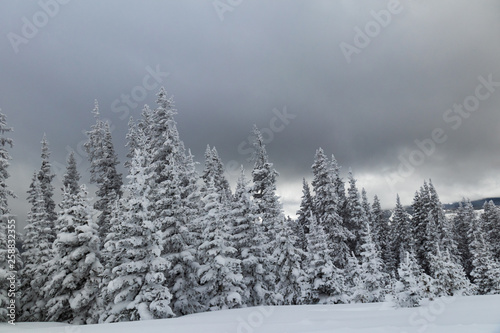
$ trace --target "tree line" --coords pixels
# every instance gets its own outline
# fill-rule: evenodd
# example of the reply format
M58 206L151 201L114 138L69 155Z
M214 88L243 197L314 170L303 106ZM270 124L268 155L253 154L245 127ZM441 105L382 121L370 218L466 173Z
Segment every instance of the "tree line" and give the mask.
M86 186L81 183L74 155L70 153L63 181L62 202L55 204L49 145L45 135L42 141L41 168L34 173L28 193L29 210L21 252L17 251L17 314L20 321L51 321L85 324L166 318L201 312L250 306L272 305L325 304L392 301L396 306L417 307L422 300L444 296L500 293L500 209L491 202L485 203L483 214L478 217L469 200L464 199L453 217L446 217L438 195L431 181L425 182L415 194L410 215L397 197L391 216L387 218L376 195L371 204L364 189L359 190L351 170L345 182L340 176L340 168L333 154L330 159L320 147L316 152L312 167L313 180L310 185L304 180L300 208L295 219L285 216L276 189L278 173L270 162L262 136L257 127L253 129L253 169L248 180L243 166L233 192L225 175L223 164L215 147L207 146L203 171L199 174L193 156L180 139L174 117L177 112L171 99L162 87L157 95L156 108L145 106L139 119L130 121L127 139L126 183L117 169L118 159L113 146L109 124L101 119L97 102L93 112L96 122L87 133L86 147L90 164L90 180L97 188L95 201L91 202ZM7 286L7 240L8 198L14 195L6 185L10 157L8 150L12 145L5 115L0 113L0 270L0 283ZM0 291L0 318L7 322L8 293Z

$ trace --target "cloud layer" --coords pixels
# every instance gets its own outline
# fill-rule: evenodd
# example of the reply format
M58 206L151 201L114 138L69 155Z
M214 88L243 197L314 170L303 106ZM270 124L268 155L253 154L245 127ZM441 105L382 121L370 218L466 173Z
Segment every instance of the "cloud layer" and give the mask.
M493 82L492 91L480 87L480 93L490 95L462 115L454 111L454 104L472 103L481 79L500 82L499 53L500 6L497 1L470 2L466 1L370 1L247 1L81 1L45 0L29 2L5 0L0 11L0 64L0 106L15 130L10 185L20 198L11 201L16 214L23 218L28 210L25 199L32 172L39 167L39 143L44 132L49 137L55 166L63 166L69 149L76 149L82 159L80 170L86 182L87 165L80 145L85 138L82 132L91 127L94 99L98 99L102 115L112 123L115 144L122 160L126 157L125 136L129 116L139 117L142 106L147 103L153 106L158 85L164 85L174 97L178 111L177 122L182 139L202 164L205 145L215 146L231 171L232 162L250 167L242 148L254 124L269 131L268 153L280 174L279 187L287 213L292 214L298 207L302 177L311 178L310 168L316 148L320 147L337 158L345 175L350 166L370 196L378 193L385 207L393 207L397 191L407 205L424 179L432 178L443 201L499 195L500 144L500 87ZM433 138L433 131L440 129L446 138L437 143ZM413 167L412 172L401 172L405 160ZM291 116L284 121L273 120L285 111ZM346 57L342 44L357 50Z

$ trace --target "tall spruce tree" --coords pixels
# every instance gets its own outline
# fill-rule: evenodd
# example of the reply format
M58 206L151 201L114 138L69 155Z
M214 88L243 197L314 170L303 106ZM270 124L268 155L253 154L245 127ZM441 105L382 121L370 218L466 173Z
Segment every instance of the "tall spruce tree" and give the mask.
M309 233L309 227L308 225L310 214L314 212L313 199L310 189L309 185L303 177L303 184L301 201L300 208L297 212L298 219L298 223L302 226L305 234Z
M167 268L171 267L171 262L162 256L165 241L161 223L154 220L154 203L150 199L150 194L153 190L152 185L153 175L148 168L149 164L146 157L137 150L130 163L128 183L125 187L125 192L129 194L120 200L113 212L113 223L111 232L105 245L106 252L111 253L110 260L110 281L106 287L106 300L109 301L100 321L113 322L159 318L166 318L174 315L170 306L172 296L169 290L165 285Z
M361 251L360 255L361 259L360 273L359 280L362 285L358 285L357 292L352 296L356 301L364 303L379 302L384 300L389 277L384 271L383 263L380 257L380 254L373 239L371 228L369 221L365 218L363 222L363 228L361 232L362 236Z
M183 171L180 176L180 210L176 215L178 216L177 231L172 232L171 235L178 235L170 237L170 241L174 242L177 238L177 245L173 249L180 252L170 256L172 262L172 266L167 277L172 284L168 285L172 295L172 308L175 314L180 315L190 314L202 311L204 305L200 302L201 297L200 293L197 272L200 266L197 257L197 249L203 241L203 235L204 229L200 229L203 223L203 207L202 196L198 182L199 177L196 169L196 165L190 150L187 151Z
M427 274L429 273L429 263L425 257L426 253L425 247L426 237L426 230L428 214L430 209L429 204L429 192L427 183L425 181L423 185L415 194L412 205L413 214L411 220L411 230L413 235L412 244L417 261Z
M406 252L412 252L414 241L409 217L402 206L399 195L397 194L396 205L392 215L391 228L391 241L390 243L391 253L390 257L391 261L386 263L390 272L395 272L399 263L403 261Z
M24 266L20 273L21 277L21 284L22 298L21 296L22 315L20 319L24 321L45 321L45 298L42 289L44 282L48 280L47 273L47 263L53 258L52 245L49 238L52 226L47 217L46 206L41 187L40 182L35 171L30 187L28 201L32 205L27 217L27 224L25 228L25 239L23 243L23 251L22 255Z
M15 235L15 224L9 223L12 218L8 204L8 197L15 197L14 193L7 186L6 181L9 177L8 168L11 157L7 149L13 147L13 140L5 135L14 130L7 126L6 117L0 110L0 284L3 286L10 286L8 278L13 276L16 281L19 281L19 277L15 272L21 269L22 262L18 250L15 246L15 242L12 238L12 235ZM10 299L8 293L9 288L0 288L0 321L5 322L12 319L8 314L7 307L10 303ZM13 258L16 264L11 268L12 262Z
M347 199L348 215L346 227L354 236L349 242L350 251L355 253L355 255L359 256L362 250L361 248L362 240L362 231L364 227L364 223L368 220L368 216L363 208L359 192L356 185L356 181L351 170L349 170L348 178L349 182L348 195Z
M334 264L332 251L328 246L328 239L322 225L317 221L315 216L311 213L309 223L310 227L310 231L307 235L308 241L308 255L306 271L309 277L310 291L306 294L310 303L335 303L344 302L345 284L343 271Z
M482 225L482 220L474 217L470 222L467 235L469 242L469 247L471 270L470 275L474 284L477 286L477 291L480 295L491 294L496 294L500 293L500 266L499 262L495 260L488 240L485 236L484 228Z
M437 193L430 179L428 184L426 181L421 188L419 193L415 195L414 201L412 206L414 213L412 219L412 227L414 238L414 246L417 258L420 264L426 273L430 273L430 267L431 257L436 256L436 245L439 245L440 249L448 254L455 263L459 262L457 244L454 237L453 230L453 226L450 220L446 218L440 201Z
M438 224L431 211L430 213L429 211L427 221L425 238L424 247L425 251L424 258L424 262L431 270L431 262L437 258L438 258L438 250L442 249L442 245L439 235L441 231Z
M63 192L65 188L69 188L70 193L74 195L78 193L79 189L78 183L81 177L77 169L76 161L74 155L74 150L69 155L67 161L67 168L63 178Z
M453 218L454 228L454 232L456 240L459 257L459 261L461 265L464 269L469 278L472 270L472 257L470 252L469 243L469 239L468 235L472 224L478 224L475 222L476 218L473 207L470 200L463 199L459 204L455 217Z
M152 113L151 108L145 104L141 112L141 119L135 121L131 116L128 123L128 131L126 135L126 145L125 145L128 149L127 157L128 159L123 165L129 169L130 169L132 158L134 157L137 150L141 151L143 149L148 145L148 129L150 122L150 117Z
M391 249L391 230L389 222L384 216L384 213L381 207L380 201L377 195L375 195L373 201L372 208L372 212L373 234L374 240L380 250L380 254L381 258L384 263L386 270L386 272L390 273L391 269L394 269L394 260Z
M166 273L165 285L172 294L171 306L174 313L178 315L197 312L201 306L198 299L196 275L198 264L196 257L197 236L193 232L198 223L197 201L200 194L196 183L198 179L191 153L187 153L179 134L174 116L177 114L172 97L168 97L167 93L162 86L157 95L157 107L152 111L146 108L143 116L144 124L139 124L139 130L143 131L146 138L146 143L140 153L148 156L147 172L151 175L151 184L152 190L146 195L152 204L152 219L154 223L160 226L164 242L162 257L171 263L171 268Z
M314 163L312 167L313 171L313 179L312 183L314 195L313 203L314 209L314 214L319 224L323 226L324 230L328 237L328 245L334 256L333 259L335 265L339 268L343 268L346 262L349 251L348 241L353 239L354 235L345 227L342 219L339 213L339 198L336 184L335 171L332 165L320 147L316 152Z
M346 265L344 269L345 289L346 291L343 297L346 303L352 303L363 302L365 298L365 293L366 293L362 279L362 271L361 264L357 256L352 252L348 256Z
M278 302L275 296L276 282L275 271L272 266L274 265L272 258L266 253L267 245L263 233L263 227L258 218L252 197L252 189L246 178L242 167L237 183L232 204L230 208L230 219L232 222L232 231L231 238L237 251L235 256L241 260L242 281L245 286L242 303L248 306L273 305Z
M373 223L373 214L372 207L369 202L368 200L367 193L365 189L366 188L362 188L361 193L361 203L364 211L370 223ZM375 244L378 246L378 243Z
M289 216L287 216L286 220L285 218L285 223L287 223L290 227L295 237L295 246L299 249L305 254L307 251L307 243L306 234L302 225L298 221L293 219Z
M97 222L101 239L104 240L110 231L110 220L112 203L122 196L122 176L117 172L118 158L113 146L110 127L108 122L101 120L98 104L96 100L93 112L96 122L87 133L88 139L85 146L90 164L91 183L95 183L97 186L96 194L97 198L94 204L94 208L100 212Z
M437 235L441 236L438 239L443 249L447 250L451 257L454 262L458 262L458 249L453 232L453 224L451 220L446 217L444 212L443 207L436 190L431 180L429 180L430 209L431 208L430 212L433 216L435 222L437 226Z
M303 251L295 246L296 242L296 238L288 221L283 224L277 236L278 240L273 254L276 259L277 272L277 280L276 291L282 298L282 303L286 305L293 305L302 304L306 301L309 288L309 283L307 275L303 268L304 264L302 261L304 255Z
M53 199L54 192L54 188L52 182L55 176L51 170L49 143L47 140L45 133L41 142L42 147L41 150L41 154L42 164L37 176L40 183L42 193L45 203L48 222L51 226L51 230L49 234L49 240L52 244L55 239L56 235L53 227L56 219L57 219L57 214L55 210L55 203Z
M474 287L467 278L465 272L461 266L455 262L447 250L441 251L439 244L436 244L435 250L432 255L429 256L430 275L433 279L434 283L436 296L470 295L474 292Z
M310 226L309 225L309 221L310 215L314 212L313 199L311 194L309 185L304 177L303 182L302 196L301 201L300 208L297 212L297 228L301 229L305 236L309 233ZM303 239L298 239L299 246L301 247L303 251L307 251L307 238L303 236Z
M486 234L487 239L491 245L491 250L495 259L500 262L500 208L496 207L494 203L491 200L484 203L483 207L484 211L481 217L484 222L483 224Z
M276 182L279 175L277 171L273 168L273 164L269 162L268 156L262 135L256 126L254 126L253 135L254 133L254 140L253 144L254 150L253 158L254 166L252 171L253 185L252 192L256 208L256 213L261 220L264 228L264 232L269 241L270 249L275 239L276 231L277 226L283 224L284 218L281 204L276 193Z
M338 163L333 153L330 160L332 176L335 185L335 191L337 195L337 211L342 220L344 225L347 225L347 221L349 214L348 202L347 202L345 185L343 180L340 176L340 172L341 168Z
M54 256L49 263L48 280L43 289L46 300L47 321L68 322L77 324L96 323L92 320L91 309L99 294L100 275L103 271L99 258L99 252L100 242L98 234L98 226L92 221L92 210L87 193L86 187L82 185L77 195L71 194L69 186L63 195L60 212L56 223L59 231L54 244Z
M215 147L211 149L208 145L205 154L205 168L202 177L204 181L206 186L210 180L213 180L215 187L221 194L221 200L229 200L231 197L231 192L230 188L229 183L224 174L224 166L221 160Z
M428 287L433 288L430 284L431 278L423 272L417 262L414 254L410 252L406 252L401 261L398 267L398 279L394 285L393 292L393 299L397 307L405 307L410 308L419 306L421 301L428 296Z
M236 258L237 251L230 237L229 232L228 214L224 205L221 201L219 192L215 187L213 180L210 180L203 199L205 206L205 241L199 246L200 264L200 268L198 272L203 298L203 302L208 310L212 311L216 310L237 308L242 306L242 300L244 292L243 277L241 273L241 260Z

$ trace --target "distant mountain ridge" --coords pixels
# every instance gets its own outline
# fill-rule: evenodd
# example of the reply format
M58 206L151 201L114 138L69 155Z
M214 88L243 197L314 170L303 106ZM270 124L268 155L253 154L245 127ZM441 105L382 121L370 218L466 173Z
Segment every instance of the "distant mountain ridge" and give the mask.
M485 202L493 201L493 202L496 206L500 206L500 197L495 197L491 198L486 198L473 201L471 201L472 205L473 205L474 209L482 209ZM451 210L457 209L459 206L459 202L453 202L455 203L448 204L444 204L444 209Z

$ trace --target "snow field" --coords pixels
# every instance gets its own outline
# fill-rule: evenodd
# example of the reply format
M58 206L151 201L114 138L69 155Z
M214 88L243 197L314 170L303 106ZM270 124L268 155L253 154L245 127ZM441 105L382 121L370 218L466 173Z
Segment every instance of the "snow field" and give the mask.
M274 307L258 307L202 313L171 319L79 326L75 326L56 323L19 323L15 325L0 324L0 332L11 333L158 333L270 333L355 333L425 333L500 333L500 294L491 296L473 296L441 298L417 308L394 308L388 303L325 305L284 306Z

